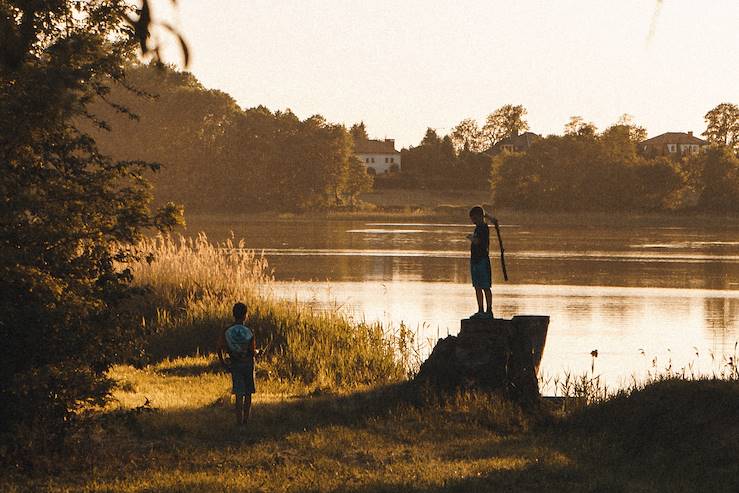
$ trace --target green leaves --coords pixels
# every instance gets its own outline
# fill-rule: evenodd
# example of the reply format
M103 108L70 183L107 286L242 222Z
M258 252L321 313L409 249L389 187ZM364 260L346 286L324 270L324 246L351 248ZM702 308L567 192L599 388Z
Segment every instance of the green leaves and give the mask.
M123 27L128 9L122 2L97 2L41 1L25 2L22 9L0 2L0 30L13 38L0 52L0 189L3 199L0 209L0 370L0 435L24 428L38 429L46 444L55 437L61 437L82 405L103 402L110 387L105 371L128 352L141 332L140 324L122 305L133 293L130 271L119 268L119 260L131 257L131 248L145 228L169 229L181 221L181 209L171 204L154 214L148 209L151 199L147 183L140 178L143 169L157 166L138 160L116 162L99 151L94 140L79 128L83 119L102 129L107 123L87 111L91 100L110 96L109 84L122 76L127 53ZM73 9L82 10L85 15L72 16ZM124 108L111 102L117 112Z
M731 103L721 103L705 114L705 119L707 126L706 130L702 135L706 136L707 140L712 143L726 146L732 149L736 152L739 152L739 106Z
M205 89L192 75L166 67L136 66L130 68L124 84L116 85L108 99L122 101L140 120L132 121L99 100L90 109L110 124L112 132L102 132L88 125L103 149L117 158L161 163L161 173L144 173L154 184L156 203L162 204L171 201L185 204L189 211L210 211L246 212L256 210L299 210L329 207L356 202L357 194L371 186L371 180L364 171L352 165L353 153L351 136L343 126L330 123L318 114L302 121L289 110L272 112L262 106L243 110L226 93ZM129 92L128 87L147 94L155 94L157 98L141 98ZM354 131L359 137L367 133L357 125Z

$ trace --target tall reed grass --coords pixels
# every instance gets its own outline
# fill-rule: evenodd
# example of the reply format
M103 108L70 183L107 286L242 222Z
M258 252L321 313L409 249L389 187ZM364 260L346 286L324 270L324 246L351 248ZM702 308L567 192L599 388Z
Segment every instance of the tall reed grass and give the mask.
M261 356L257 366L262 377L299 383L316 388L339 388L396 381L407 377L411 333L405 329L392 334L379 323L353 322L340 312L318 312L297 303L276 300L271 291L273 276L266 259L254 251L246 248L243 241L210 242L203 233L194 238L157 236L143 241L139 246L141 260L129 265L136 284L146 288L147 295L138 308L150 334L145 345L145 354L149 361L213 352L219 333L232 323L231 308L237 300L248 305L247 323L255 332Z

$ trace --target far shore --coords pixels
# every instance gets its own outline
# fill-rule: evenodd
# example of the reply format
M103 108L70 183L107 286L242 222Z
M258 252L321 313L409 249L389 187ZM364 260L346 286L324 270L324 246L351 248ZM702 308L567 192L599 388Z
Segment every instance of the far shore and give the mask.
M667 227L739 227L739 214L723 214L700 211L561 211L519 210L512 208L497 209L491 205L492 198L489 192L482 191L449 190L445 191L392 189L374 191L362 195L360 205L354 208L292 212L265 211L249 213L206 212L184 209L189 232L209 223L237 222L243 220L287 221L338 220L380 220L427 221L431 222L446 221L466 223L469 207L480 204L497 216L502 226L511 224L576 226L581 225L644 226Z

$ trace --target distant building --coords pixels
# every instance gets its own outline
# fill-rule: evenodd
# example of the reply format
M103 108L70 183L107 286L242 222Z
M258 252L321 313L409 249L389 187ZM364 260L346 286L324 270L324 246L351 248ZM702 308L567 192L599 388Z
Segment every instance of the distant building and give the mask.
M541 136L532 132L527 132L520 134L515 134L507 138L503 139L490 148L488 153L494 155L503 152L526 152L534 142L541 139Z
M694 136L692 130L686 133L682 132L668 132L643 141L638 144L638 148L641 153L647 157L664 156L685 156L697 153L708 146L708 142Z
M370 139L368 140L359 140L355 142L355 154L365 165L369 173L374 174L386 173L392 170L400 171L401 165L401 153L395 149L394 139L374 140Z

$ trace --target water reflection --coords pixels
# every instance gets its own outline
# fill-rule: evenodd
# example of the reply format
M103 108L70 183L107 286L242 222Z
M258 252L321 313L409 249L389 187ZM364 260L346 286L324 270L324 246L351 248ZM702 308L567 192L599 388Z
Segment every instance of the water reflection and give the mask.
M502 225L510 283L503 283L493 243L494 305L498 315L508 317L518 314L548 314L552 321L542 364L543 373L582 372L590 370L592 349L600 351L595 370L612 381L667 365L707 369L724 355L734 352L739 315L739 224L684 220L642 219L594 224L574 216L567 225L531 220ZM248 247L263 250L276 274L278 295L302 299L324 307L333 299L355 315L397 325L400 321L419 328L419 340L427 342L458 330L459 320L476 309L469 278L467 233L472 229L467 222L418 220L406 221L369 221L350 219L258 218L190 220L191 232L205 230L212 239L223 240L232 229L236 238L245 238Z
M582 256L546 255L529 256L507 252L506 259L511 283L527 284L631 286L644 287L676 287L688 289L738 289L739 263L735 259L707 258L700 260L680 258L667 259L644 257L625 258L617 255ZM376 280L414 280L456 282L468 282L467 252L409 250L396 252L385 250L368 249L363 251L287 251L264 250L278 279L302 281L315 280L358 281L363 279ZM502 283L497 257L492 257L496 283Z
M733 353L735 341L739 339L739 291L690 290L658 288L522 285L497 286L494 292L494 306L497 316L509 317L522 314L548 314L551 320L547 344L542 361L542 373L546 375L578 374L588 372L591 364L590 351L598 349L597 372L611 385L618 385L650 369L655 357L660 371L670 363L675 370L689 365L709 371L709 365L695 356L696 348L705 355L710 351L718 355ZM404 323L415 329L423 351L427 352L438 337L458 333L459 321L475 310L472 288L461 284L406 281L400 282L307 282L276 283L276 292L279 296L302 301L324 309L338 307L358 319L381 321L390 326Z

